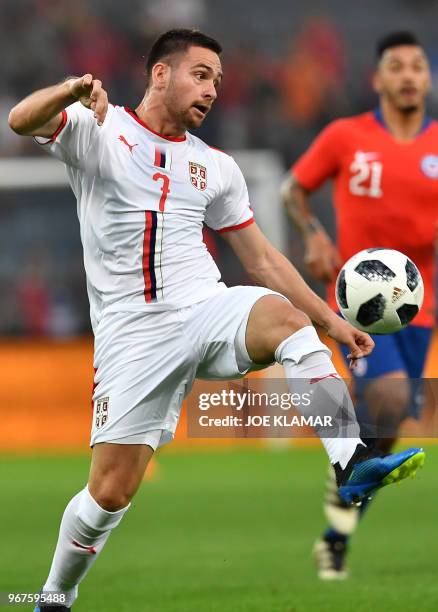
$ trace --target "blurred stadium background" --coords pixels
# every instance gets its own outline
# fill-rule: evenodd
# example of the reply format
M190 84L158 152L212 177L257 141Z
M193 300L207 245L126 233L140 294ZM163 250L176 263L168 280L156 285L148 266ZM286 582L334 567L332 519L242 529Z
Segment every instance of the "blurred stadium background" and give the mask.
M216 107L198 134L210 144L234 153L246 176L257 219L272 241L302 269L300 240L288 224L278 201L278 186L285 171L327 122L339 116L365 111L376 104L370 84L376 38L390 30L407 28L417 32L429 55L434 76L438 74L437 3L430 0L368 0L367 4L333 0L329 3L246 0L75 0L0 0L0 447L2 463L0 590L37 590L48 569L62 509L86 478L92 378L92 347L75 200L67 185L64 170L29 139L14 136L6 121L10 108L24 95L69 76L90 72L102 80L113 103L135 107L144 90L143 59L155 35L173 26L198 26L223 42L224 81ZM348 585L318 585L309 558L313 541L323 524L320 511L325 459L315 440L273 445L248 440L187 440L184 418L175 442L160 453L130 515L84 585L77 611L146 610L298 611L429 610L438 609L438 592L431 569L436 561L427 542L436 537L434 465L438 465L438 453L431 446L428 465L420 481L382 495L379 513L373 508L351 559L356 571ZM205 238L229 285L249 282L224 244L208 231ZM314 198L322 205L317 213L332 233L334 226L326 190ZM438 117L438 81L436 77L429 101L430 115ZM438 372L438 349L434 348L427 367L429 377ZM172 575L166 591L161 576ZM409 424L405 433L415 434L415 424Z

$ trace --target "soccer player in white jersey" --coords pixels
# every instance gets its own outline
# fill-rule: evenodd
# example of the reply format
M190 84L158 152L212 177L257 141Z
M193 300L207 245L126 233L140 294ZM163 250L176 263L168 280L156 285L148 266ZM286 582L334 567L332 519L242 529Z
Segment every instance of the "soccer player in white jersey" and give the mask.
M53 562L42 592L62 591L66 596L62 606L48 607L40 603L36 610L70 610L77 596L79 585L127 510L155 450L173 437L182 403L196 377L211 379L234 378L277 361L282 364L292 389L313 384L313 402L303 410L306 416L321 414L336 397L336 407L351 405L344 383L336 375L327 347L319 340L311 320L323 326L333 338L349 347L352 361L369 354L373 347L372 339L343 320L310 290L291 263L268 242L254 221L243 176L231 156L211 148L186 130L200 126L216 99L222 75L219 43L198 31L180 29L166 32L155 41L147 60L146 95L135 110L110 105L101 82L90 74L35 92L12 109L8 123L19 134L30 135L66 165L70 183L77 199L92 324L95 337L95 380L93 424L91 437L92 461L88 484L69 502L63 516ZM376 457L362 442L353 412L348 437L325 437L323 429L318 432L337 473L340 494L348 501L360 500L377 488L410 475L425 458L421 448L386 457ZM225 237L253 279L261 286L227 288L202 239L203 222ZM324 385L335 376L336 393Z

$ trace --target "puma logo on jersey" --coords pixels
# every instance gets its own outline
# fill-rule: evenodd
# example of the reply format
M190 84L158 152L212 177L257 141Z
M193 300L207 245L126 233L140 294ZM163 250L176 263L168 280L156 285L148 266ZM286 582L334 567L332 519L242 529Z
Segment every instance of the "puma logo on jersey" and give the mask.
M138 144L132 144L134 145L129 144L125 137L123 135L119 135L118 139L129 148L130 153L133 154L133 148L136 146L138 146Z
M85 546L81 544L75 540L74 541L73 539L72 544L78 548L85 550L86 550L92 554L96 554L97 552L95 547L91 546Z
M330 373L330 374L319 377L311 378L309 384L314 384L328 378L340 379L340 378L339 374L335 373Z

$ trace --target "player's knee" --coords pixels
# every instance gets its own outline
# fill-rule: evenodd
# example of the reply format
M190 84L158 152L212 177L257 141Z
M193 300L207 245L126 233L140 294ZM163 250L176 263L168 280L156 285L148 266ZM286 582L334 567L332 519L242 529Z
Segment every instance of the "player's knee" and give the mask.
M293 306L289 307L287 312L284 313L284 317L282 323L285 330L288 335L289 335L303 328L304 327L312 325L310 318L303 312Z
M90 492L97 503L101 508L109 512L115 512L124 508L129 504L134 494L114 485L102 483L102 485L96 489L92 490L90 487Z
M274 349L284 340L304 327L313 325L310 318L303 312L292 305L286 302L278 307L273 321L269 328L269 332Z
M368 404L376 407L388 415L395 415L404 416L409 406L410 398L410 389L408 381L404 379L389 379L383 378L374 382L366 392L366 397Z
M108 492L97 497L96 501L101 508L109 512L115 512L124 508L130 503L131 497L125 494L120 493L116 492L112 493Z
M260 299L254 307L249 319L246 334L247 349L253 361L260 363L266 363L273 360L275 351L279 345L287 338L304 327L312 325L309 317L286 300L280 297L269 295Z
M275 300L270 303L269 323L271 330L281 330L281 332L289 335L304 327L312 324L310 318L305 313L294 306L288 301L282 299L274 298Z
M395 411L402 416L405 416L409 406L410 396L410 391L407 385L400 385L399 387L394 389L388 396L385 400L387 405L392 405Z
M407 415L411 396L409 384L406 379L388 379L384 377L374 382L365 394L371 419L371 423L376 429L376 434L378 438L386 439L397 438L399 427Z

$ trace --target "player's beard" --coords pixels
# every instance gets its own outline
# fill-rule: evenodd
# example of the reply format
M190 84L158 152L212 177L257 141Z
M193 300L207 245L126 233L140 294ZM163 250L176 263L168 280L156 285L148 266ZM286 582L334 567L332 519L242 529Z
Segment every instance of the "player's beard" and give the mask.
M403 106L399 107L400 112L405 115L410 115L419 111L419 105L409 105L407 106Z
M400 91L395 94L387 94L389 100L391 104L397 111L406 116L408 116L417 112L421 109L422 105L420 101L407 102L403 100L403 95Z
M193 116L192 111L192 106L186 107L181 107L181 97L174 79L172 78L169 83L164 102L166 108L169 115L177 125L184 129L191 129L199 127L203 121L196 121Z
M192 106L187 109L181 111L180 116L185 125L186 129L190 129L199 128L202 124L204 119L203 118L199 121L198 121L193 117L192 110Z
M178 111L178 115L179 119L186 129L190 129L199 128L202 124L205 118L205 117L198 119L195 118L193 114L193 106L191 105L185 108Z
M417 112L420 110L421 106L419 103L407 103L399 102L397 106L399 112L406 116L408 116Z

